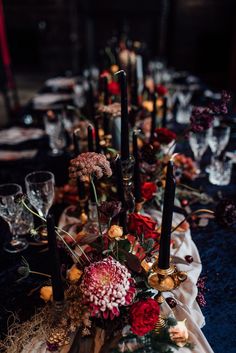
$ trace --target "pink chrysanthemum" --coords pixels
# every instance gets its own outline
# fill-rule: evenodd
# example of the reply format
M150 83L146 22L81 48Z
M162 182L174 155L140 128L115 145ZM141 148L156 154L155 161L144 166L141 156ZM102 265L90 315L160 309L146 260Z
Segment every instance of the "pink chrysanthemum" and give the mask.
M119 307L129 305L132 303L136 291L134 287L134 282L127 268L111 257L109 257L101 261L92 264L86 268L84 274L80 288L86 304L89 304L92 316L102 317L106 319L110 317L112 319L120 314Z
M85 181L91 174L95 175L97 179L100 179L104 175L109 177L112 175L112 171L110 167L110 163L109 162L103 154L92 152L81 153L77 158L71 160L71 165L69 169L70 178L75 180L78 176L79 177L81 181Z

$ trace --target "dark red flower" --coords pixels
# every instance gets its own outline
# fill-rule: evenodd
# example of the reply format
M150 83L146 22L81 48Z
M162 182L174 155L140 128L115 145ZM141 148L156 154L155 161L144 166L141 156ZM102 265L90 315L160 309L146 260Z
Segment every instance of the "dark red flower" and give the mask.
M193 132L201 132L206 130L210 128L212 125L214 118L214 116L213 116L208 108L196 107L195 107L192 112L192 114L190 118L190 130Z
M146 298L148 299L141 300L132 305L130 309L130 315L131 329L133 333L137 335L142 336L146 334L154 329L159 317L160 312L160 308L158 302L151 298Z
M154 221L151 217L145 216L139 214L133 213L132 212L129 216L128 228L131 233L134 233L138 235L139 236L149 234L154 232L156 228L157 222Z
M155 89L158 94L158 95L163 96L168 92L168 89L164 86L160 84L158 85L156 85Z
M170 130L166 128L156 128L154 133L154 137L159 143L164 144L168 144L172 141L176 139L176 134Z
M156 191L157 191L157 187L155 183L151 182L144 182L141 186L141 193L142 197L146 200L148 200L152 199L153 196Z
M109 83L108 84L108 90L110 95L119 95L120 93L120 87L118 82L112 81Z
M219 115L223 114L224 115L228 113L228 105L231 99L231 95L225 91L222 91L221 95L221 99L219 101L210 103L210 108L213 112L214 114Z

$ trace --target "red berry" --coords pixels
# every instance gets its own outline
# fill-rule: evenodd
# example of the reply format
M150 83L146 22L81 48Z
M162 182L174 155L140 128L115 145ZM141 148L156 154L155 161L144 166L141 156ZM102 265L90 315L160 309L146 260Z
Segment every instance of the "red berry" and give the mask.
M169 308L173 308L176 307L177 303L176 300L171 297L169 297L167 298L166 299L167 304L171 307Z
M182 207L183 206L187 206L189 203L190 202L186 199L185 199L181 200Z
M191 263L193 262L193 257L190 255L189 255L185 256L185 258L186 262L190 264Z

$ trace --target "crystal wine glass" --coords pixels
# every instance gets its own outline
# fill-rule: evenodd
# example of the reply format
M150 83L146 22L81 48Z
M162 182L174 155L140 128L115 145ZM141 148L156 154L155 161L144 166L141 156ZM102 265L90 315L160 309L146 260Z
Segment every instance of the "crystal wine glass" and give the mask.
M0 187L0 215L9 225L12 235L11 241L4 244L4 250L11 253L17 253L27 248L29 243L24 239L18 237L17 232L17 224L20 218L22 211L22 206L18 203L16 199L18 195L22 194L22 189L20 185L16 184L2 184Z
M211 127L209 131L209 145L212 152L215 157L220 155L227 145L229 141L230 137L230 127L226 126L219 126L215 127Z
M53 203L54 197L54 189L55 181L53 173L46 171L38 171L28 174L25 178L25 182L27 195L29 200L31 204L37 211L40 217L46 219L49 210ZM45 240L45 236L47 235L46 231L40 232L41 240Z
M61 117L60 115L56 115L53 111L49 111L44 117L44 122L45 130L47 134L49 137L49 143L51 150L49 153L50 155L55 156L61 155L66 144L64 129Z
M201 171L200 166L201 159L206 150L207 150L208 144L209 131L207 129L206 131L198 132L190 132L189 135L189 143L193 153L197 168L197 172L199 175Z

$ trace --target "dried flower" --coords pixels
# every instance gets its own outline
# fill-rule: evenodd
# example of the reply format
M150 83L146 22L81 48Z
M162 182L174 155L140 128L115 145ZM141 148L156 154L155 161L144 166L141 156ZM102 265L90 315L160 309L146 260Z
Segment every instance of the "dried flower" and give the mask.
M215 216L216 222L220 225L224 227L228 227L233 225L236 221L236 202L233 200L221 200L216 207L215 212Z
M118 238L122 237L123 233L123 228L117 225L112 225L108 231L108 236L111 238Z
M99 210L102 214L108 218L113 218L119 214L122 206L120 201L103 201L105 202L101 202L101 203L99 206Z
M84 302L90 306L92 316L102 317L106 319L110 317L112 319L120 314L119 307L129 305L131 304L135 295L134 281L129 273L127 268L111 257L109 257L101 261L93 263L85 269L84 275L80 287L83 296Z
M176 139L176 134L170 130L166 128L156 128L154 133L154 137L156 141L157 141L161 144L169 144L171 142Z
M190 130L193 132L201 132L206 130L210 128L212 125L214 118L214 117L211 113L211 112L208 108L196 107L192 110L192 114L190 118Z
M175 174L176 180L179 181L183 178L187 179L192 180L196 177L197 173L197 170L196 165L192 159L193 158L188 157L183 154L175 154L174 158Z
M92 152L81 153L77 158L71 160L71 165L69 169L69 174L71 179L76 179L79 177L81 181L84 181L88 179L86 178L92 176L90 175L95 175L97 179L101 179L104 175L110 177L112 174L111 167L110 169L110 164L104 155L98 153Z
M68 279L71 283L75 283L78 282L81 277L83 273L83 272L74 265L68 270L67 275Z
M43 286L45 287L41 287L40 292L40 298L44 300L45 302L52 301L53 294L52 287L53 286Z

